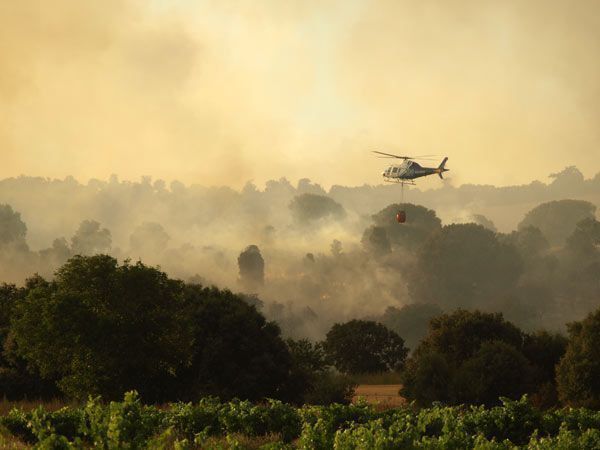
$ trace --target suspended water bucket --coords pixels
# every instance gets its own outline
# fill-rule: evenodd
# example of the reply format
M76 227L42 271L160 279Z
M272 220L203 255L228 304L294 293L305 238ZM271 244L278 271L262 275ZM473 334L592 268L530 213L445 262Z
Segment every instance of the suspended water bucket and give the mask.
M406 214L404 210L400 210L396 215L396 219L398 223L405 223L406 219Z

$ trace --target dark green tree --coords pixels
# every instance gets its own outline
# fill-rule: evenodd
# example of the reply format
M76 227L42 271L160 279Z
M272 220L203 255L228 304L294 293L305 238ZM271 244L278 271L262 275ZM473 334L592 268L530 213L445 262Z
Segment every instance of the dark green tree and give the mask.
M557 367L557 385L560 401L566 405L576 407L585 407L595 409L600 408L600 310L596 310L581 321L568 324L569 340L565 353Z
M256 400L266 397L277 398L285 398L286 394L285 390L292 363L288 349L281 337L279 327L273 322L268 322L256 309L231 292L189 284L185 289L186 311L191 324L193 343L188 366L181 369L178 373L178 390L177 397L183 400L195 400L207 395L216 395L224 399L229 399L235 397Z
M378 318L378 321L382 323L388 328L403 337L409 349L415 349L419 342L426 336L429 322L432 318L442 314L442 309L438 306L433 304L419 303L405 305L400 308L392 307L388 307L385 311L383 315Z
M477 352L484 341L501 341L520 349L523 339L522 332L514 325L503 318L502 314L496 313L483 313L479 311L469 311L460 309L450 313L441 315L430 320L428 334L417 351L423 348L432 349L448 357L456 364L460 364Z
M191 337L187 328L183 311L183 283L169 279L165 273L140 263L119 265L115 259L105 254L89 257L75 256L59 269L52 283L39 282L15 308L12 324L17 353L48 379L56 378L62 391L70 397L80 399L97 393L108 399L120 398L126 391L136 389L149 401L164 399L166 385L171 382L176 369L186 362L191 344Z
M443 309L452 309L456 307L493 307L493 302L504 293L514 288L522 270L522 260L514 247L499 241L494 233L477 224L453 224L444 227L440 232L435 234L422 246L414 269L409 280L409 289L414 298L422 302L439 304Z
M484 341L478 350L457 369L450 387L450 396L455 404L463 403L493 405L500 404L500 396L515 399L519 398L530 389L528 378L530 369L529 363L523 354L514 346L501 341Z
M531 371L530 376L533 390L532 400L539 406L543 408L548 408L558 404L558 395L556 387L556 366L565 353L568 341L566 337L560 334L541 330L534 333L525 335L522 351L531 364Z
M335 324L328 332L324 344L324 348L328 356L338 370L344 373L353 374L382 372L401 369L407 356L408 351L404 345L403 339L394 332L377 322L360 320L352 320L342 324Z
M517 397L530 390L529 374L530 364L522 353L523 333L511 323L504 320L501 314L489 314L473 311L458 310L450 314L444 314L430 320L428 334L410 357L402 374L403 387L402 394L422 405L427 405L434 401L453 403L496 404L499 396ZM503 371L509 383L502 381Z
M26 280L25 286L19 288L14 285L4 284L0 285L0 395L10 400L20 400L24 398L57 398L60 394L53 380L43 380L37 371L15 352L15 346L14 337L11 331L11 323L14 312L19 302L23 301L29 291L48 283L39 276L35 276Z

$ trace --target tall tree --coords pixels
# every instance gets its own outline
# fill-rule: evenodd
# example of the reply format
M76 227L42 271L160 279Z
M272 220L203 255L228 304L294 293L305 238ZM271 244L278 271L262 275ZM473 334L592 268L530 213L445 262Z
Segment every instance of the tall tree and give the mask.
M238 262L240 281L244 289L251 291L257 290L264 285L264 276L265 264L259 248L255 245L248 245L240 254L238 258Z

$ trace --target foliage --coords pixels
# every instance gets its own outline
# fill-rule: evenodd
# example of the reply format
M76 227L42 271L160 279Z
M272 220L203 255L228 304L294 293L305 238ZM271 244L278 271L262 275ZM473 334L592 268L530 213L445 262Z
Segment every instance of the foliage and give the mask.
M404 340L394 332L377 322L360 320L354 320L341 324L336 324L328 331L324 345L325 351L337 369L345 373L353 374L378 372L401 369L408 351L404 346Z
M218 395L224 398L240 397L256 400L266 396L285 398L290 368L290 355L276 324L267 321L256 309L231 292L184 283L168 278L164 272L141 263L120 265L110 256L99 255L90 257L75 256L57 272L56 280L50 283L40 278L31 281L22 292L9 286L0 290L0 301L13 305L10 332L16 358L23 358L28 367L39 372L44 380L55 381L68 398L83 399L89 394L115 400L128 390L136 389L151 401L180 400L195 400L206 395ZM16 303L12 300L17 294L22 299ZM0 322L0 338L4 332Z
M554 245L562 244L575 229L577 224L582 220L588 218L594 218L596 207L592 203L581 200L559 200L541 204L534 208L526 214L523 220L519 223L518 228L520 230L528 226L533 226L539 228L545 237Z
M305 225L318 220L326 218L332 218L338 220L345 218L346 213L343 207L333 199L325 195L321 195L310 193L304 193L294 197L290 203L289 208L296 221L301 225Z
M256 309L231 292L197 285L186 285L184 294L186 309L186 319L190 325L193 341L188 364L177 371L177 390L175 398L187 400L195 400L207 395L216 395L225 399L236 397L253 400L258 400L264 397L285 398L287 382L292 362L285 342L281 339L279 327L273 322L267 321Z
M554 387L553 367L564 351L564 337L541 332L531 335L525 335L511 323L504 320L501 314L491 314L458 310L451 314L445 314L431 320L428 334L410 357L402 374L403 386L402 394L422 405L428 405L438 401L453 404L463 403L493 405L497 403L500 396L516 399L525 393L535 393L538 404L548 406L556 405L556 396L551 394Z
M92 220L84 220L81 224L72 238L72 252L76 255L92 255L107 252L111 248L112 239L110 231L106 228L102 228L99 222Z
M264 283L264 272L265 264L259 248L255 245L248 245L240 254L238 258L238 263L240 280L244 288L251 291L260 288Z
M27 228L25 224L22 220L19 212L15 212L10 205L4 204L0 204L0 246L9 245L7 244L25 245L25 239L27 231Z
M441 308L435 304L417 303L404 305L400 309L392 306L387 308L382 316L376 319L391 330L395 331L398 335L402 336L409 348L413 350L426 335L429 321L434 317L442 314Z
M377 226L372 226L364 230L361 242L365 250L375 256L382 256L391 252L391 245L385 228Z
M393 247L400 247L413 250L418 248L431 234L440 230L441 226L441 221L436 215L435 211L426 208L422 206L407 203L405 204L391 204L372 216L374 226L383 228ZM406 222L400 226L396 221L396 215L399 210L405 211L406 215Z
M600 444L600 413L582 408L556 409L544 412L532 406L526 397L514 401L502 399L501 405L492 408L476 407L449 407L437 406L419 410L409 407L378 411L367 404L293 407L277 401L255 404L245 401L220 402L214 398L205 398L196 403L178 403L162 409L143 405L134 392L127 394L122 402L103 403L98 399L91 399L83 407L67 408L51 413L40 408L28 413L15 409L0 419L0 424L12 435L41 449L73 448L136 449L246 448L244 444L261 438L265 449L394 449L398 448L511 449L519 448L542 449L596 449Z
M139 263L118 265L114 258L103 255L89 257L75 256L57 272L56 280L30 289L26 298L18 304L13 321L13 330L18 353L39 370L43 377L56 377L62 390L73 398L84 398L89 394L101 394L110 399L118 398L127 390L135 388L151 399L160 399L160 386L165 378L169 378L189 350L190 340L185 327L181 327L182 283L168 278L164 273Z
M522 260L515 248L511 245L501 242L493 232L474 223L447 225L425 242L418 254L418 259L409 281L409 289L415 299L422 302L436 303L445 309L452 309L456 307L481 307L486 306L484 302L491 304L503 293L515 286L522 269Z
M565 404L573 406L583 406L593 408L600 408L600 309L588 315L583 321L568 324L569 340L565 353L557 367L557 385L560 399Z

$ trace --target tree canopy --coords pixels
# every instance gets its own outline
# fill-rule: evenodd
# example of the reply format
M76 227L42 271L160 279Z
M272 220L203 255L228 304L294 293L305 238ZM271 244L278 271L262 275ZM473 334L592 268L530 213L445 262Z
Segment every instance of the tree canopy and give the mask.
M458 310L449 314L444 314L431 320L428 333L409 359L402 374L403 386L402 394L424 406L438 400L454 404L466 403L491 405L498 404L500 396L517 398L526 393L537 394L543 386L544 393L554 388L554 376L550 368L561 356L561 339L544 334L529 337L511 323L504 320L501 314L491 314L474 311ZM556 396L550 395L550 400L556 402Z
M524 218L518 225L518 229L522 229L528 226L533 226L539 228L545 237L554 245L561 245L575 229L576 225L582 220L588 218L594 218L596 206L587 201L565 199L543 203L534 208L526 214Z
M436 215L435 211L426 208L420 205L407 203L403 204L391 204L372 216L374 226L384 228L392 246L401 246L408 249L416 249L434 232L440 230L441 226L441 221ZM406 222L399 226L396 220L396 215L399 210L405 211L406 215Z
M352 374L381 372L401 369L408 352L404 345L403 339L394 332L377 322L360 320L352 320L348 322L335 324L328 332L324 344L325 351L337 369L342 372Z
M436 303L446 310L458 307L476 307L481 308L492 303L498 296L514 287L521 273L523 264L520 256L513 246L499 241L494 233L479 225L469 223L444 226L441 231L433 235L423 245L418 254L416 265L409 281L409 289L416 300L428 303Z
M304 193L294 197L289 205L292 215L299 224L308 224L315 221L326 218L332 218L337 220L345 218L346 213L343 207L333 199L325 195L321 195L310 193Z

